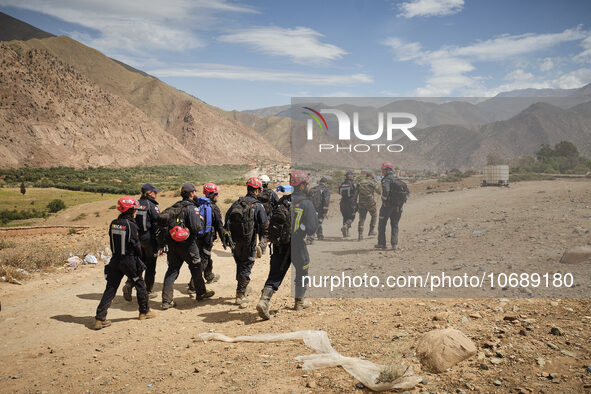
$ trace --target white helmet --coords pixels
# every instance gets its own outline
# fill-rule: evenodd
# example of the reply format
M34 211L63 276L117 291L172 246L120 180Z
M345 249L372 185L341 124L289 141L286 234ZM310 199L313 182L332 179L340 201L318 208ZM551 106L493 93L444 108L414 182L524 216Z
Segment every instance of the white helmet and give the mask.
M270 183L271 180L270 180L269 176L268 176L264 174L262 175L260 175L259 178L263 184L267 184Z

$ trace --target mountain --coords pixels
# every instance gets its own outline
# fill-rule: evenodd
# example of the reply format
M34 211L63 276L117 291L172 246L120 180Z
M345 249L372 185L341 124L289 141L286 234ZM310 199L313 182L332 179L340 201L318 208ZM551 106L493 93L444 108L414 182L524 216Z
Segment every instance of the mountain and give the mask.
M422 163L419 168L435 169L458 168L462 169L480 168L486 164L487 156L492 153L497 154L508 161L513 158L523 155L530 155L536 152L543 143L553 145L564 140L574 142L582 155L591 156L591 101L570 109L566 110L546 103L535 103L517 115L507 120L488 123L475 130L465 128L460 126L442 125L415 131L419 142L406 144L405 148L409 161Z
M99 52L65 36L51 37L10 42L12 47L23 53L31 51L43 51L69 66L103 90L121 99L137 109L158 126L155 130L162 138L176 142L194 158L189 161L212 164L233 164L254 163L258 161L274 161L285 162L287 158L255 131L241 123L226 116L225 112L166 84L154 77L118 61L111 59ZM13 32L0 38L17 36L22 22L14 20L4 30ZM47 74L59 71L49 67ZM60 157L55 157L55 164L59 164ZM123 112L121 122L125 121ZM108 147L105 154L109 154Z
M516 115L530 106L536 103L541 102L549 104L563 109L567 109L577 105L591 100L591 83L580 88L574 89L524 89L501 93L494 97L484 101L478 104L479 107L488 112L494 114L496 120L505 120Z
M45 51L39 50L23 50L17 42L0 43L0 56L3 60L0 75L0 154L3 167L88 166L131 166L149 164L172 164L182 162L193 164L199 163L181 144L167 136L159 125L125 100L99 87L76 70Z
M501 92L494 97L532 97L536 98L559 97L588 97L591 93L591 83L580 88L568 89L534 89L532 88L515 90L506 92Z
M34 38L42 39L43 38L53 37L53 35L26 23L12 17L4 13L0 12L0 41L23 40L28 40Z
M291 107L290 105L284 105L282 106L276 106L260 108L261 109L246 110L240 111L243 113L253 115L260 117L281 116L281 113Z

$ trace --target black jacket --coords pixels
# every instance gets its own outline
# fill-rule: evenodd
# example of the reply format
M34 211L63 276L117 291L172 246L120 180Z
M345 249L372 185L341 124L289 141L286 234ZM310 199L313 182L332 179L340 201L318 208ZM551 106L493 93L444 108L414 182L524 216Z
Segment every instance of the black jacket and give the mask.
M116 260L128 257L140 256L141 252L138 231L138 227L132 217L121 213L118 218L112 221L109 227L109 232L110 246L112 253L112 258Z
M138 201L140 206L137 211L136 218L136 224L138 225L140 241L144 242L151 241L155 242L157 237L157 232L159 229L157 221L160 213L157 201L147 196L142 196Z
M291 196L292 234L292 240L297 241L303 241L307 235L313 235L316 233L319 223L317 214L313 204L308 198L307 195L301 192L294 192Z

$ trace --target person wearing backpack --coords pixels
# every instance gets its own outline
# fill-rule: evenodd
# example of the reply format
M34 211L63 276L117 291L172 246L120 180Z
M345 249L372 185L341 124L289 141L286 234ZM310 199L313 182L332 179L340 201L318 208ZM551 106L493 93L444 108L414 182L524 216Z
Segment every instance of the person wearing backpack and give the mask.
M269 188L270 178L264 174L259 177L262 183L262 189L257 197L259 201L263 206L268 217L270 217L273 208L278 202L279 198L275 191Z
M358 209L357 203L358 189L357 185L355 184L352 171L347 171L345 180L343 182L339 187L339 194L341 195L340 208L343 218L343 225L341 229L344 238L349 237L349 230L355 218L355 215Z
M281 284L290 265L293 264L295 269L295 299L294 310L301 310L310 306L304 299L306 289L303 284L303 277L308 274L309 256L305 240L306 236L315 234L318 226L318 218L315 207L308 197L310 179L305 171L293 171L290 177L290 183L294 188L294 193L290 195L285 195L280 199L271 216L269 227L269 239L272 244L272 252L268 277L262 290L260 299L256 308L260 317L266 320L270 319L269 308L270 300Z
M380 194L380 190L377 183L374 179L371 171L367 170L362 173L361 178L357 181L358 189L358 203L359 211L358 234L358 239L360 242L363 238L364 225L368 212L371 216L368 235L371 236L375 235L375 227L378 215L377 214L376 203L374 197L374 193Z
M326 177L322 177L317 185L309 189L308 195L314 206L316 210L318 217L319 224L318 225L316 235L318 240L324 240L322 225L323 221L327 218L330 202L330 191L328 187L328 180Z
M111 322L106 319L107 313L123 277L126 276L132 280L137 292L137 298L139 309L139 320L153 318L156 314L149 309L148 298L145 282L142 278L142 271L146 268L140 258L141 250L138 228L135 222L135 217L139 204L134 197L121 197L117 203L117 209L120 213L117 219L113 220L109 227L109 235L112 257L104 269L105 278L107 282L106 287L96 311L94 329L98 330L110 326Z
M144 275L149 299L157 297L153 292L153 286L155 281L156 267L156 263L159 251L159 247L157 241L159 228L158 225L158 217L160 213L156 196L161 191L152 184L144 184L141 188L141 196L138 201L139 205L136 215L136 223L138 227L141 250L141 257L146 267ZM132 294L133 282L129 277L122 289L124 298L128 302L132 302Z
M231 237L235 244L233 251L232 249L234 259L236 263L236 278L237 282L236 295L236 304L245 309L250 301L247 296L247 287L250 282L250 274L257 255L257 247L261 251L261 255L265 252L267 244L266 238L268 222L267 216L264 208L257 198L262 189L262 183L260 179L255 177L251 177L246 181L247 191L246 196L240 198L232 204L226 213L225 218L225 228L229 230ZM260 242L257 245L257 234Z
M196 300L199 301L214 296L214 291L206 289L203 277L199 251L196 240L203 226L199 209L193 201L197 194L194 184L188 183L182 186L181 195L182 199L161 213L159 222L163 227L162 231L166 234L168 268L165 274L162 292L162 308L166 310L176 305L173 299L174 292L173 285L178 277L183 261L188 264L196 291Z
M200 210L200 213L205 223L197 238L197 246L198 244L203 270L204 278L207 284L219 281L221 275L213 273L213 262L211 256L213 245L218 235L222 241L224 249L227 249L226 236L226 232L224 228L220 209L216 204L219 193L219 187L213 183L208 183L203 186L203 195L206 197L196 197L194 200ZM195 291L191 282L188 289L193 292Z
M383 177L381 182L382 188L382 205L379 212L378 235L378 243L374 248L381 249L386 249L386 227L388 220L390 220L391 230L391 245L393 249L396 249L398 242L398 225L402 212L402 208L407 199L409 192L407 185L394 174L392 162L384 162L381 167Z

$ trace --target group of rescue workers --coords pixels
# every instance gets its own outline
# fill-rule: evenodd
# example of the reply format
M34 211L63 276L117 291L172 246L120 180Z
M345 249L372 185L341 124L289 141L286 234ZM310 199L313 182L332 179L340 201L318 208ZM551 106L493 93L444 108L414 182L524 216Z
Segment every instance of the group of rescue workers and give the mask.
M279 198L276 192L269 188L270 178L264 175L249 178L246 183L247 194L234 202L223 217L217 204L220 188L212 183L204 184L201 197L193 184L187 183L180 188L181 200L161 212L156 199L160 190L152 184L143 184L139 200L129 196L120 198L117 204L119 215L108 227L112 257L104 270L107 285L96 311L94 330L110 326L111 322L106 320L107 312L124 276L128 278L122 289L125 300L132 301L132 289L136 289L140 320L152 318L155 314L149 307L149 299L157 297L153 291L157 257L166 252L168 265L162 288L162 310L175 307L173 287L183 263L187 263L191 274L188 291L195 294L196 301L208 299L215 293L205 286L219 280L221 276L213 272L212 250L215 240L219 238L224 248L231 248L236 265L236 303L241 308L249 307L250 275L256 258L261 258L270 244L270 269L256 308L261 318L270 319L269 304L273 294L278 290L291 264L295 269L295 311L307 308L309 304L305 299L306 288L302 281L307 274L310 261L307 245L316 236L319 241L324 239L322 224L327 217L330 201L330 192L327 178L321 178L318 185L310 188L310 179L306 171L293 171L290 175L290 185L293 190ZM391 163L382 163L381 189L370 171L363 171L361 179L355 181L352 172L347 172L345 181L339 186L340 208L343 218L342 237L348 237L351 225L359 211L359 240L363 239L363 227L368 212L371 217L369 236L374 235L377 214L374 193L381 194L382 204L379 217L377 248L386 249L386 222L391 221L391 246L396 249L398 237L398 224L409 189L395 174Z

